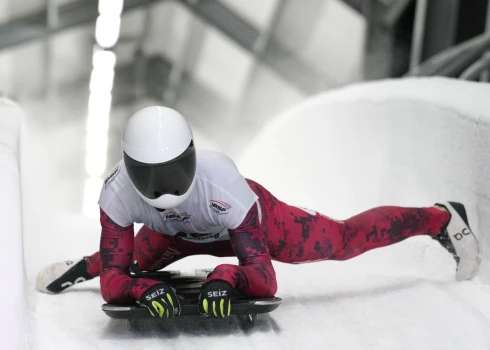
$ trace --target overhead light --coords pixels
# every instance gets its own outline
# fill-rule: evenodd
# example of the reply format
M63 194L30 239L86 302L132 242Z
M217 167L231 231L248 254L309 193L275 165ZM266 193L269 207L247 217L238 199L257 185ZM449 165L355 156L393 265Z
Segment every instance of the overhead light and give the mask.
M114 69L106 69L94 67L91 74L90 85L90 91L92 94L97 93L102 93L106 94L112 91L114 75Z
M107 153L108 140L107 136L99 135L91 135L91 137L87 137L86 142L86 150L85 169L87 173L90 177L99 177L103 175L106 168L107 158L106 154L101 152L101 150Z
M90 81L90 91L86 129L87 130L85 148L85 169L88 176L85 185L83 205L83 213L90 217L98 217L97 201L103 182L101 178L106 168L108 143L109 119L112 99L112 91L114 80L114 70L116 63L116 54L112 51L108 50L116 44L119 38L121 20L120 16L123 9L123 0L99 0L99 16L96 22L95 38L100 48L95 47L92 60L93 66Z
M99 137L108 133L109 125L109 114L98 114L92 113L94 114L88 114L86 127L87 133L87 142L94 139L94 136Z
M91 93L89 97L88 112L89 116L96 116L100 115L107 116L109 115L111 108L112 99L112 95L110 91L109 92L100 92L96 94Z
M101 68L106 69L114 69L116 62L116 56L114 52L109 50L101 50L95 49L94 52L92 60L93 67Z
M121 20L120 16L108 15L100 15L97 19L96 24L96 28L95 37L97 42L101 47L106 48L112 48L117 42L119 38L120 30L120 24Z
M122 14L123 6L123 0L99 0L98 6L99 14L102 15L114 15L119 16Z
M103 181L99 178L90 177L86 179L84 189L84 193L83 210L82 208L84 214L89 217L94 218L98 217L99 213L98 203L97 203L99 196L103 183Z

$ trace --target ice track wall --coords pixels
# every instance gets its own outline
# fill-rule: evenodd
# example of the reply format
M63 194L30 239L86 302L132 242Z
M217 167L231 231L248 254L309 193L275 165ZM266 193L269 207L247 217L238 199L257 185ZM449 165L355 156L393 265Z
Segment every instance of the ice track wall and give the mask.
M478 276L489 283L490 268L490 85L442 78L395 80L357 85L316 96L273 120L251 144L239 163L242 173L262 183L281 199L295 205L312 208L338 219L346 218L368 208L381 205L427 206L444 199L462 201L467 207L472 227L482 243L482 266Z
M0 317L1 348L16 350L24 347L24 312L25 308L24 293L24 268L22 248L21 205L19 159L19 138L22 113L21 109L8 99L0 98L0 220L2 227L0 232L1 240L1 248L0 261L2 280L0 291L0 298L3 302L2 311Z

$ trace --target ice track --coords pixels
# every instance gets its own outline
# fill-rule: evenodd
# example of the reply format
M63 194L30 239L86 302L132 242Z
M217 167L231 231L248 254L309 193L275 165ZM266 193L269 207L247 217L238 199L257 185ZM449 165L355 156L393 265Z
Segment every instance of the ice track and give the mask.
M97 280L80 285L60 295L45 295L29 290L28 330L30 347L34 349L218 349L457 349L490 350L490 286L489 282L490 176L488 155L490 150L490 86L443 79L426 79L365 84L318 96L277 118L262 131L246 152L235 157L242 173L268 187L276 196L293 204L314 209L335 218L342 219L376 205L430 206L434 201L446 199L460 200L468 205L470 221L483 246L483 261L481 272L473 281L457 283L454 278L455 263L446 251L427 237L414 238L388 248L370 252L347 262L325 262L291 266L275 263L283 305L273 313L260 317L254 328L246 320L235 317L222 321L187 318L159 322L141 321L131 330L125 321L111 320L100 311L101 299ZM31 119L25 128L30 141L23 144L23 163L24 252L28 281L32 284L39 268L48 263L89 254L97 249L100 229L96 220L73 214L83 191L80 187L83 162L72 155L82 151L83 143L70 154L61 145L83 133L84 125L78 122L48 131ZM211 267L232 259L219 259L205 256L189 258L173 265L171 269ZM35 147L42 141L44 147Z

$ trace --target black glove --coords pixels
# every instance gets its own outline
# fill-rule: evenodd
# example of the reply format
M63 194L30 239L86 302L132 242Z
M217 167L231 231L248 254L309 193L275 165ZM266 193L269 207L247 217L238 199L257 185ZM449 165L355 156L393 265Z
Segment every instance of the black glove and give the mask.
M219 280L212 280L204 285L201 289L199 300L199 310L202 315L206 317L211 317L224 318L230 316L231 308L231 298L233 291L233 287L227 282Z
M140 302L143 306L147 307L153 317L167 318L171 318L180 314L181 308L178 298L173 289L168 285L168 284L163 283L152 286L141 296Z

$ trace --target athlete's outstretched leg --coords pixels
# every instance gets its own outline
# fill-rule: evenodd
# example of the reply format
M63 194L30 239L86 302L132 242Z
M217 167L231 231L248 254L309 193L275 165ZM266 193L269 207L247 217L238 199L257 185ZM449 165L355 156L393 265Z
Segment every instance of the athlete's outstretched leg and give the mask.
M296 263L307 261L328 259L337 260L347 260L373 249L383 247L400 242L407 238L420 235L428 235L434 237L442 232L450 219L450 215L445 211L433 207L421 208L380 207L369 210L344 221L337 221L318 213L313 215L301 209L289 206L282 208L288 211L283 213L285 220L285 239L296 241L295 245L288 247L292 250L288 252L286 257L283 252L279 254L278 260Z
M346 260L373 249L386 246L397 243L407 238L420 235L427 235L434 237L438 235L444 230L450 219L450 214L444 210L433 207L421 208L381 207L366 211L347 220L339 226L339 230L334 232L339 235L338 240L341 240L341 245L329 259Z
M329 259L340 260L346 260L359 255L369 250L390 245L410 237L427 234L433 237L441 233L445 228L451 217L449 213L443 209L434 207L422 208L382 207L369 210L344 221L337 221L316 212L291 206L278 200L260 185L252 181L248 180L249 185L259 197L262 215L262 226L267 238L271 257L281 262L296 263Z
M373 249L397 243L407 238L419 235L428 235L434 238L452 254L457 264L456 279L461 280L471 279L477 272L480 264L478 240L470 229L465 209L462 204L451 202L444 202L436 207L420 208L383 207L372 209L344 221L336 221L317 213L311 212L282 204L277 206L282 209L282 231L277 229L277 225L272 226L268 240L271 255L279 261L294 263L328 259L337 260L347 260Z

